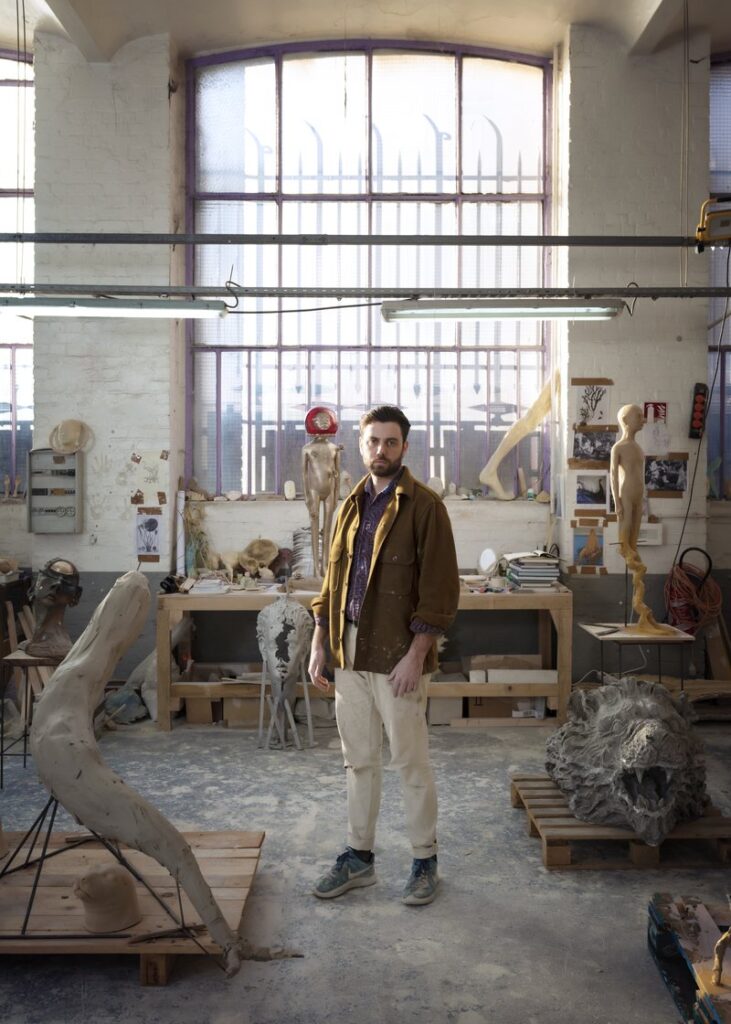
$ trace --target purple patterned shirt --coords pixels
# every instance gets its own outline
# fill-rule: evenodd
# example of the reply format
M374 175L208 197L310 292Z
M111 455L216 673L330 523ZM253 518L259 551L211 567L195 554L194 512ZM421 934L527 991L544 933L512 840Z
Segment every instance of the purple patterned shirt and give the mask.
M354 554L349 578L346 608L346 619L354 624L358 622L367 586L373 554L375 532L402 474L400 471L380 494L375 494L371 476L366 482L362 500L360 525L355 539ZM415 617L410 624L411 632L440 635L442 630L426 623ZM327 620L319 616L315 619L318 625L327 626Z

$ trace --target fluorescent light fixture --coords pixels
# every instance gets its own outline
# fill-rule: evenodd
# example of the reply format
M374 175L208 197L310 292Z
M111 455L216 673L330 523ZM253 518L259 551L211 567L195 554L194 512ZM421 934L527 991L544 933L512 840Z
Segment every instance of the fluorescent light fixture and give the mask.
M91 298L73 297L68 299L32 296L0 297L0 313L11 313L18 316L39 317L75 317L190 319L221 317L227 314L227 306L222 300L212 301L164 299Z
M450 300L417 300L398 302L384 302L381 307L382 318L387 322L424 319L438 321L470 320L475 319L517 319L540 320L568 319L573 320L607 320L616 317L625 307L624 301L612 299L592 301L569 299L552 299L531 298L527 299L497 299L460 301Z

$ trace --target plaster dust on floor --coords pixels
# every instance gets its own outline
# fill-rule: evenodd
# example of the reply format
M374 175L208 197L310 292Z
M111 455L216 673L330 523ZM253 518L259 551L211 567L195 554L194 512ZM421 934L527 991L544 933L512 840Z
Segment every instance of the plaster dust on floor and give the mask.
M378 884L327 902L311 897L311 884L343 847L346 826L344 770L336 731L332 723L316 728L316 747L300 751L258 750L255 732L179 725L167 734L147 722L105 734L100 743L105 760L177 825L190 829L266 831L260 866L247 905L241 932L252 955L271 955L274 959L246 959L239 974L228 981L209 957L178 957L168 987L140 987L136 956L6 956L0 960L0 1022L9 1024L421 1024L671 1024L677 1014L646 947L647 903L657 890L722 902L728 885L728 868L546 871L542 864L539 840L528 836L524 811L509 806L509 775L516 771L542 771L547 728L430 729L440 803L440 892L432 906L411 908L399 902L412 857L404 829L398 772L386 770L375 860ZM6 831L28 827L46 800L31 763L7 759L0 813ZM724 814L731 814L730 731L721 724L697 725L707 749L709 794ZM63 812L58 829L75 827Z

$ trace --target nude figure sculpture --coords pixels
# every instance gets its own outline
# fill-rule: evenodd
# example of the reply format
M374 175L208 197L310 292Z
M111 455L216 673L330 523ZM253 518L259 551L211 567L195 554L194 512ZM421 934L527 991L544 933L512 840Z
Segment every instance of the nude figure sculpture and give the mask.
M56 669L36 705L30 736L30 747L40 779L55 798L83 826L112 842L121 842L154 858L180 883L215 942L222 948L227 974L235 974L240 965L239 942L220 909L188 843L175 827L152 805L127 784L103 761L94 735L93 714L102 699L105 685L120 657L138 635L147 616L150 600L148 582L142 573L130 572L119 578L93 614L91 621L61 665Z
M63 621L66 608L78 604L83 590L79 583L79 574L72 562L59 558L50 559L39 571L29 596L32 603L36 626L32 638L21 645L28 654L38 657L64 658L71 650L72 642L67 632Z
M633 582L632 606L638 617L637 623L627 628L633 632L652 635L671 635L676 631L671 627L658 623L644 601L645 586L643 581L647 570L638 553L637 546L643 510L645 456L635 437L645 423L643 409L637 405L632 404L621 407L617 415L622 434L611 450L610 463L610 480L619 529L619 550L632 574Z
M513 500L515 495L505 490L498 477L498 467L509 452L523 439L536 431L541 422L551 412L553 391L558 392L559 376L557 371L545 384L535 401L523 417L511 426L479 475L480 482L488 487L494 497L500 500Z
M313 438L302 447L302 473L304 494L310 521L314 576L324 577L325 563L329 550L333 517L340 493L340 462L342 446L334 443L327 435L337 431L337 422L331 410L323 409L311 410L306 420L306 428ZM320 527L321 506L324 510L322 530Z

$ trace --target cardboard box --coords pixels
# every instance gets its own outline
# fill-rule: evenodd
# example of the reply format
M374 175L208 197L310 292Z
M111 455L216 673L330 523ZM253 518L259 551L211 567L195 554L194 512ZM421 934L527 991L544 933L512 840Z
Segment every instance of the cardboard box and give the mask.
M472 655L462 659L462 669L467 674L472 670L507 669L541 669L541 654L505 654L503 655Z
M517 700L507 697L469 697L468 702L468 718L510 718L517 704Z
M209 698L197 698L185 698L185 703L186 719L189 724L213 724L214 721L220 721L222 717L221 699L213 700Z
M223 697L223 717L227 722L229 727L239 727L254 728L258 727L260 698L240 697L233 697L229 698ZM264 716L264 723L268 725L269 717L269 708L265 701Z
M463 697L445 698L433 698L429 697L427 708L427 721L428 725L449 725L452 720L458 718L462 717Z

